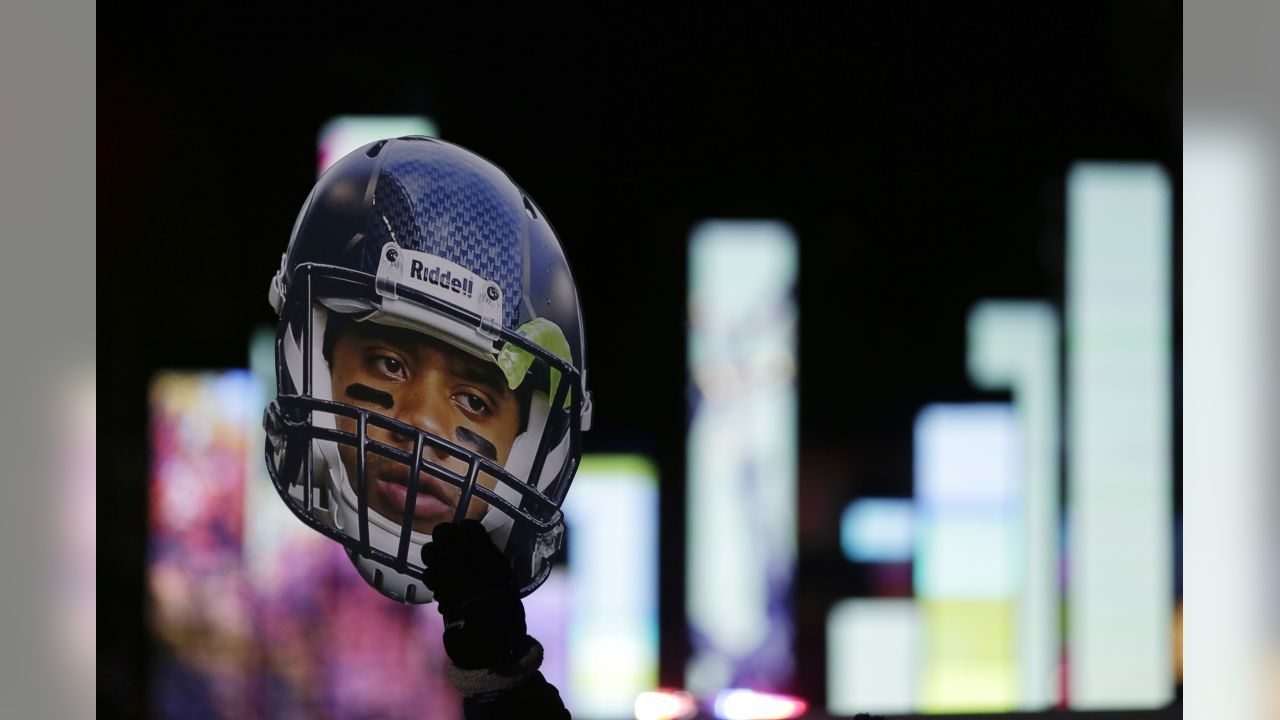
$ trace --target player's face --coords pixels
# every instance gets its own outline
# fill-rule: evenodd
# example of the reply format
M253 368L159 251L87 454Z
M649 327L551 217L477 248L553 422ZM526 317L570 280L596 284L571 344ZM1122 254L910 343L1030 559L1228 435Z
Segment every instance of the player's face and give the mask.
M334 342L331 358L333 399L375 411L450 440L504 466L520 425L520 404L498 367L438 340L410 330L387 327L370 322L346 322ZM404 464L366 452L366 498L370 509L398 524L403 521L408 469ZM430 534L438 523L452 520L461 490L424 471L419 475L413 515L413 530ZM411 452L415 437L368 425L368 438ZM423 458L459 474L466 475L467 463L423 444ZM356 490L356 447L339 443L340 452L352 489ZM480 519L488 507L474 495L468 505L467 518ZM356 419L338 416L336 423L339 430L356 433ZM491 489L497 481L482 473L477 482Z

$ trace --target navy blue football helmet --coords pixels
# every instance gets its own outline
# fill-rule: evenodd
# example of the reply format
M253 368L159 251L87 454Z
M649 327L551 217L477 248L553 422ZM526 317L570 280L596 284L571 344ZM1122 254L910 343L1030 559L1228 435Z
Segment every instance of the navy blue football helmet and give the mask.
M581 457L581 433L590 427L591 406L586 380L582 319L576 288L557 236L539 207L501 168L464 148L432 138L413 136L372 142L345 156L323 174L302 207L268 297L279 318L276 342L277 395L264 412L267 466L282 501L307 525L341 543L364 578L384 595L405 603L429 603L432 593L421 583L421 549L437 521L478 518L513 565L524 596L538 587L550 572L550 559L563 542L562 505ZM492 443L464 427L424 426L379 388L337 380L338 347L354 330L364 337L421 338L422 348L471 373L496 378L497 391L518 401L519 417L512 442ZM397 383L407 376L399 361L375 356L379 371ZM483 406L475 396L463 394L466 413Z

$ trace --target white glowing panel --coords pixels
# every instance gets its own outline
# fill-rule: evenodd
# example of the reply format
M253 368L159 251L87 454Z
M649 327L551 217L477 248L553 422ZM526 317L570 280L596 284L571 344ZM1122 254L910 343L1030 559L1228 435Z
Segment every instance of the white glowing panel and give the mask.
M323 126L318 135L317 174L321 174L331 165L343 156L364 145L382 139L407 135L440 136L435 124L430 118L423 116L351 116L336 116Z
M1009 405L998 403L933 404L922 409L915 422L914 443L916 521L914 577L916 597L938 599L1007 599L1016 593L1023 577L1020 546L1021 512L1021 440L1016 414Z
M658 479L655 467L644 457L625 455L586 455L583 460L563 507L568 528L569 577L567 644L568 686L565 691L566 703L576 718L620 718L632 715L637 695L658 685L657 555L658 551Z
M1276 503L1276 412L1278 306L1275 275L1280 265L1273 232L1275 190L1272 135L1256 126L1188 121L1184 135L1183 370L1183 478L1184 536L1195 539L1184 546L1183 571L1184 602L1189 610L1183 634L1186 717L1260 718L1272 716L1280 703L1274 671L1277 622Z
M969 314L967 335L968 371L975 385L984 389L1011 391L1020 434L1025 439L1022 473L1025 478L1021 515L1025 520L1017 546L1023 549L1016 631L1018 665L1020 669L1019 705L1026 710L1042 709L1058 703L1061 691L1056 679L1061 643L1058 633L1061 596L1058 588L1060 407L1059 376L1059 321L1053 306L1043 301L987 300L976 305Z
M1021 498L1021 450L1016 417L1011 407L1002 403L967 403L963 404L933 404L922 409L916 420L914 452L915 472L915 500L922 510L944 508L949 511L971 508L986 510L1013 510L1015 501Z
M921 688L918 708L928 712L1001 711L1015 708L1018 670L1013 653L1013 607L1024 581L1022 495L1025 484L1023 441L1017 414L1011 405L1002 402L928 405L918 414L914 431L916 526L916 554L913 570L915 596L921 604Z
M1075 165L1068 175L1067 220L1067 384L1069 536L1069 608L1070 706L1077 708L1151 707L1165 704L1171 697L1172 546L1171 515L1171 195L1168 179L1160 168L1152 164L1084 163Z
M1023 551L1019 544L1021 526L1007 513L963 511L926 514L921 516L914 580L916 597L958 599L1010 599L1020 592Z
M692 658L686 670L686 687L703 698L733 685L766 689L785 685L792 672L794 627L790 606L796 549L796 313L793 296L798 266L797 242L789 226L777 221L705 221L694 229L690 241L689 335L690 419L688 440L687 613L693 644Z
M867 498L854 501L848 505L842 514L840 528L841 546L845 557L856 562L904 563L912 560L914 537L913 523L914 509L911 499Z
M849 716L862 712L875 713L906 713L915 709L918 694L917 683L920 662L919 611L915 602L909 599L846 599L833 606L827 618L827 712L832 715Z

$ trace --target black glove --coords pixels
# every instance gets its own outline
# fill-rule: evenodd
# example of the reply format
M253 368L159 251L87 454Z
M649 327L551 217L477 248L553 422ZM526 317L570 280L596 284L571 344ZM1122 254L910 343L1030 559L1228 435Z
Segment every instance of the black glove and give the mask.
M445 621L444 644L447 654L457 667L465 669L500 668L517 661L529 651L532 640L528 638L524 611L514 573L507 559L493 543L479 521L466 519L460 523L440 523L433 531L433 542L423 545L422 559L426 567L422 581L432 592Z

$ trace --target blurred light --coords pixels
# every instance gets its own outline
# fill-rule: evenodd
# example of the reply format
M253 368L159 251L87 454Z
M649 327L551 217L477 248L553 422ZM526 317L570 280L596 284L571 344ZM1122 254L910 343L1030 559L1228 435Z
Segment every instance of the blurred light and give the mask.
M162 649L150 669L151 712L158 717L176 717L186 714L252 715L254 621L240 572L247 418L248 373L242 370L223 373L160 372L154 377L150 390L152 458L147 578L150 591L150 627ZM193 705L183 673L201 676L209 684L209 694Z
M916 596L921 602L924 664L919 707L927 712L997 711L1017 708L1017 667L1015 663L1013 612L1023 581L1021 498L1025 477L1019 419L1010 405L997 403L933 404L922 409L915 423L915 499L917 506Z
M920 710L929 713L991 712L1013 710L1017 704L1017 668L1014 662L1014 602L974 601L940 601L926 600L921 602L924 642L928 655L921 687Z
M915 709L917 698L917 676L920 671L920 610L912 599L847 599L839 602L831 609L827 619L827 712L834 715L853 715L857 713L906 713Z
M915 499L917 514L915 585L917 597L936 599L1012 598L1022 580L1022 561L1019 547L1021 466L1020 439L1015 415L1009 405L993 403L933 404L922 409L915 424Z
M855 562L872 562L885 563L908 562L912 559L913 547L913 502L909 499L876 499L858 499L848 505L842 514L840 529L841 547L846 557Z
M1164 706L1172 697L1171 623L1173 598L1172 564L1171 327L1171 196L1168 177L1154 164L1078 163L1069 171L1067 191L1067 344L1068 496L1069 704L1073 709Z
M714 710L716 717L726 720L784 720L798 717L806 711L808 706L807 702L801 699L784 695L765 693L744 689L728 689L717 694L714 703Z
M796 333L797 311L794 300L798 261L796 240L788 225L774 221L720 221L701 222L691 234L689 258L689 322L690 423L688 438L687 590L686 607L693 643L692 656L686 670L686 687L703 697L735 684L777 688L787 683L794 668L791 600L796 554L797 403Z
M645 691L636 696L634 706L634 713L636 720L687 720L697 715L697 705L692 695L685 691L660 689L653 691Z
M430 118L423 116L361 116L350 115L335 117L327 122L318 133L317 175L321 174L340 158L366 144L382 139L410 135L440 136L435 124Z
M563 506L568 529L569 591L560 611L568 614L567 641L568 685L565 689L566 704L578 718L624 718L632 709L637 694L658 682L658 479L655 466L644 457L632 455L585 455Z
M938 510L952 511L964 509L1009 512L1019 509L1023 481L1021 440L1016 416L1009 405L1001 403L931 404L921 410L915 423L915 497L917 508L923 512Z
M1194 540L1184 544L1184 601L1187 612L1183 629L1186 717L1280 718L1277 591L1280 587L1276 559L1277 498L1275 493L1277 412L1277 331L1280 321L1275 287L1280 258L1275 249L1273 130L1246 122L1212 122L1188 119L1184 136L1183 385L1184 535Z
M382 597L359 577L340 545L305 527L284 508L260 467L264 457L260 434L264 382L243 370L204 373L160 372L151 385L152 496L147 570L151 601L147 618L155 649L150 670L150 714L156 718L313 716L442 719L461 716L460 700L446 680L441 617L434 606L404 606ZM405 684L400 673L406 666L415 668L415 683ZM251 360L262 370L262 353L251 350Z
M971 599L1013 598L1018 593L1021 574L1021 550L1017 544L1016 529L1003 514L960 511L953 513L938 513L923 517L918 543L919 553L915 567L916 595L923 598Z
M1060 459L1059 322L1052 305L1043 301L987 300L973 307L968 318L968 371L975 384L987 390L1011 390L1020 435L1024 440L1021 471L1023 478L1022 537L1014 544L1022 549L1022 583L1018 589L1017 638L1017 665L1020 671L1019 707L1028 710L1042 709L1060 702L1060 685L1054 680L1060 657L1059 615L1061 598L1058 584Z

